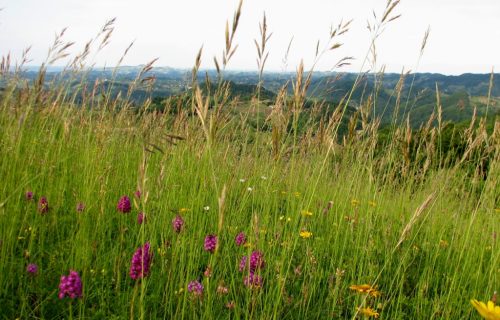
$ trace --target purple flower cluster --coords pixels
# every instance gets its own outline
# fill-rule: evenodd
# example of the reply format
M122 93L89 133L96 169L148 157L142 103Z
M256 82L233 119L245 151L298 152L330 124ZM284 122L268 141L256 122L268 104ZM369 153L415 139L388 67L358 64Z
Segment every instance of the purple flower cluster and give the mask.
M204 288L202 284L198 281L196 280L189 282L187 289L188 287L188 292L192 293L196 296L201 296L203 293Z
M150 243L146 242L142 247L137 248L132 258L131 263L130 272L129 274L131 278L135 280L146 277L149 274L152 257L152 253L150 251Z
M134 194L136 198L140 199L141 197L141 191L140 190L136 190Z
M81 280L77 272L71 269L68 276L61 276L59 287L59 292L58 296L60 300L67 296L72 299L78 298L82 298L82 285Z
M172 221L172 226L174 230L176 233L180 233L184 224L184 221L180 215L176 215L176 216Z
M212 253L214 252L217 246L218 237L215 235L210 234L205 237L204 246L204 250L209 252Z
M85 204L81 202L77 204L76 210L78 213L82 213L85 209Z
M38 204L38 211L42 214L44 214L48 212L49 210L48 202L46 198L47 197L42 196L39 201Z
M36 275L38 272L38 266L35 264L32 263L28 264L28 265L26 269L27 272L32 275Z
M145 214L142 212L140 212L137 217L137 222L139 225L143 224L144 221L145 223Z
M129 213L131 210L131 205L130 198L127 196L122 196L119 200L117 206L117 210L122 213Z
M34 197L34 195L32 191L28 191L25 193L25 197L27 201L32 201Z
M263 253L259 251L253 251L251 254L249 260L247 256L243 256L240 262L239 271L242 272L247 269L249 270L249 274L245 277L243 281L245 286L257 288L261 287L262 283L262 277L255 273L261 269L265 268L265 263Z
M262 277L252 272L249 275L244 278L244 285L248 287L259 288L262 286Z
M235 238L235 242L237 246L241 246L245 244L246 244L246 235L242 232L240 232Z
M247 260L247 256L243 256L240 262L240 264L239 269L241 273L243 271L248 267L251 273L253 273L259 269L263 269L265 265L265 263L263 255L260 251L253 251L250 256L250 260L248 265Z

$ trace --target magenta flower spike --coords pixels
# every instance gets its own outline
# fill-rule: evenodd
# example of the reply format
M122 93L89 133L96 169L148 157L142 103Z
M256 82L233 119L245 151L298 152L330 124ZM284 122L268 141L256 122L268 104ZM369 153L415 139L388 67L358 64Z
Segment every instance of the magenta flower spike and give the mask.
M258 251L253 251L250 256L249 263L247 262L248 260L247 256L243 256L240 262L239 269L240 273L248 267L251 274L258 270L264 268L265 264L264 258L262 252Z
M176 215L176 216L172 221L172 226L174 230L176 233L180 233L184 224L184 221L180 215Z
M42 196L39 201L38 204L38 211L42 214L44 214L48 212L49 211L49 207L48 202L46 198L47 197Z
M216 235L209 234L211 235L207 235L204 242L204 250L209 252L212 253L214 252L217 246L218 239Z
M260 288L262 285L262 281L263 283L262 277L261 277L253 272L250 272L250 274L244 278L244 285L251 288Z
M129 213L131 210L131 204L130 199L129 197L125 195L120 198L117 205L117 210L122 213Z
M32 275L36 275L38 272L38 266L36 264L32 263L28 264L28 265L26 269L27 272Z
M70 270L69 275L65 276L61 276L59 287L59 293L58 295L59 299L64 299L62 298L68 297L71 299L82 298L82 283L79 275L75 270Z
M34 196L33 192L32 191L28 191L25 193L25 197L27 201L32 201Z
M235 238L235 242L237 246L241 246L245 244L246 244L246 235L242 232L240 232Z
M146 242L142 247L137 248L132 258L131 263L130 271L129 275L133 280L137 280L145 277L149 275L152 258L152 253L150 250L150 243Z
M81 202L77 204L76 210L78 213L82 213L85 209L85 207L84 203Z
M134 194L137 199L140 199L141 197L141 191L140 190L136 190Z
M204 288L202 284L199 281L195 280L193 281L191 281L188 285L188 291L196 296L202 296Z
M144 213L142 212L140 212L137 217L137 223L140 225L144 223L146 218Z

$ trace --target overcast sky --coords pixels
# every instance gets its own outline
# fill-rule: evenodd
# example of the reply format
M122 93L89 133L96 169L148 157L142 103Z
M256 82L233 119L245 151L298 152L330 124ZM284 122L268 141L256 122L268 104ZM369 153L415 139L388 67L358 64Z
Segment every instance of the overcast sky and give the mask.
M213 68L213 55L220 57L224 44L225 21L231 18L239 1L233 0L0 0L0 56L10 51L18 60L24 47L32 46L31 55L33 65L40 64L44 59L56 32L68 26L65 40L76 42L74 53L80 52L86 42L96 34L106 20L116 17L116 28L109 46L93 59L97 65L115 65L124 50L132 40L136 42L124 62L127 65L143 64L158 56L156 65L185 68L192 67L199 46L204 45L203 68ZM468 72L489 73L494 66L496 72L500 72L500 0L402 0L395 13L402 14L401 18L391 23L377 42L378 67L385 65L388 71L399 72L404 68L420 72L436 72L448 74L459 74ZM265 10L268 20L268 29L274 33L269 43L270 54L266 70L283 70L294 71L300 59L304 59L307 68L312 63L317 41L326 42L331 24L337 25L341 20L354 19L350 32L341 39L346 44L339 50L326 54L318 65L321 70L330 70L337 60L345 56L353 56L357 60L343 71L358 71L370 44L370 35L366 27L368 19L373 20L372 11L379 13L383 11L387 0L245 0L241 20L235 41L240 46L228 69L256 70L256 51L252 40L259 37L258 25ZM422 38L428 26L432 29L426 50L420 64L416 67ZM291 37L294 37L287 66L282 62Z

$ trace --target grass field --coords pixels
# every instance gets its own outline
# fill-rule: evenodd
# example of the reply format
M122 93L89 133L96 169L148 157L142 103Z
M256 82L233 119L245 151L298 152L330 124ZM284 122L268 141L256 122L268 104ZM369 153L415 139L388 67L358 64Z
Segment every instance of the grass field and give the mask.
M498 208L498 142L490 135L487 141L495 147L487 178L483 178L458 164L450 168L431 166L422 178L419 165L411 166L406 176L398 176L400 150L387 145L384 154L374 155L369 138L356 140L340 148L324 148L302 141L277 160L272 154L272 136L267 132L258 133L258 145L236 130L224 132L217 142L207 143L194 117L183 123L168 116L138 115L125 110L118 113L61 107L39 109L16 105L13 100L4 104L0 117L1 143L0 295L3 318L53 318L73 316L95 318L123 317L208 318L354 318L359 307L372 307L386 319L471 318L473 311L468 302L470 298L488 299L499 286L500 260L497 237L500 215ZM128 276L134 250L147 242L151 243L152 263L149 275L135 282ZM75 301L58 300L59 277L71 269L78 271L83 284L83 297ZM255 250L262 252L266 266L255 271L262 279L262 285L249 288L243 282L249 271L239 272L239 259ZM368 283L382 293L374 296L356 293L350 286ZM124 194L132 199L131 213L120 213L116 203ZM204 237L214 233L218 238L217 249L212 253L204 250ZM201 296L187 292L187 284L197 279L205 286ZM185 222L180 233L175 232L171 222L179 214ZM243 231L247 239L246 246L236 246L234 238ZM49 210L44 214L37 204L41 197L46 197ZM29 262L38 265L38 272L34 275L25 271ZM172 144L165 133L185 137ZM145 212L145 223L137 224L138 212ZM25 197L28 190L34 193L32 201ZM86 207L80 212L76 209L80 202Z
M178 112L148 113L149 100L137 107L124 97L113 97L93 83L79 101L63 84L43 85L44 68L40 72L41 81L31 86L20 86L21 80L4 69L0 77L7 85L0 98L0 319L56 319L69 318L106 319L359 319L369 317L384 319L480 319L470 300L492 301L500 285L500 252L497 234L500 228L500 120L490 118L491 130L487 130L485 119L473 119L469 128L455 133L460 147L443 145L439 102L436 106L436 117L417 133L404 123L393 125L383 140L379 137L377 119L370 119L370 97L352 117L344 135L338 132L348 100L340 104L334 113L318 121L301 120L308 82L308 74L299 66L291 97L283 89L267 118L252 122L248 117L262 107L257 93L242 116L234 116L221 79L215 92L203 93L193 78L193 96ZM149 84L148 64L137 78L137 85ZM53 52L59 55L64 45L61 41ZM228 56L233 48L229 42L225 51ZM200 56L193 71L197 72Z

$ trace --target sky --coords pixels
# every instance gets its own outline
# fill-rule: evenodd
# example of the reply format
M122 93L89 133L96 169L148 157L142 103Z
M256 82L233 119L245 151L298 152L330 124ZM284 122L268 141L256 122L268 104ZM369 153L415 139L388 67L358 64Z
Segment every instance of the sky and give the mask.
M336 41L345 44L340 48L323 54L315 69L355 72L380 69L383 65L389 73L405 70L450 74L479 73L500 72L500 0L402 0L393 13L403 15L388 25L376 41L377 63L373 66L363 64L371 43L370 33L366 27L368 21L373 21L373 11L380 16L388 0L244 0L239 28L234 38L238 48L227 68L233 70L257 70L255 40L259 38L259 24L265 11L271 36L268 44L269 56L265 71L294 71L303 58L306 69L312 66L318 40L322 49L327 43L331 26L353 19L349 32ZM76 43L71 49L72 55L81 52L86 42L96 35L106 21L116 17L115 29L110 43L104 50L91 56L92 63L98 66L114 66L130 43L136 41L122 64L127 65L145 64L155 58L159 58L155 65L179 68L191 68L199 49L203 44L202 68L214 68L213 59L215 55L221 61L226 20L231 20L239 0L23 0L0 0L0 57L9 53L19 61L24 48L31 46L30 65L38 65L46 59L48 49L56 33L67 27L64 39ZM346 56L354 57L352 65L338 69L333 69L337 61ZM428 27L430 31L426 49L420 61L419 56L422 40ZM292 36L293 40L286 63L284 59Z

